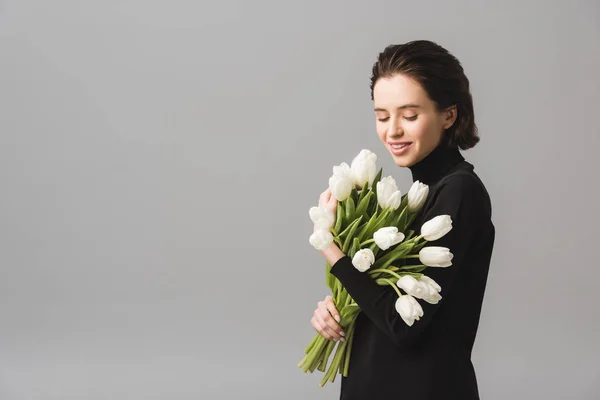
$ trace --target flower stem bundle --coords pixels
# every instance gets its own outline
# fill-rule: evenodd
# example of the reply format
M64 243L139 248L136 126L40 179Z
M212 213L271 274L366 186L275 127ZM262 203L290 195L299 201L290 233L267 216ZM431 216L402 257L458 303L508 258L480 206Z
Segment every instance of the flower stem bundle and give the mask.
M352 260L352 265L359 271L367 274L379 285L391 286L399 296L394 307L407 325L411 326L424 315L417 298L435 305L441 298L441 287L432 279L422 273L427 267L447 267L451 265L452 254L448 248L430 246L425 248L426 242L437 240L452 229L452 221L448 215L440 215L424 223L418 236L410 227L427 200L429 188L418 181L414 182L407 195L402 197L393 176L382 177L383 169L376 170L377 155L364 148L349 165L345 163L333 167L333 174L329 180L329 186L338 203L335 214L322 207L311 207L309 215L316 228L308 240L315 249L324 250L334 243ZM305 355L298 365L305 372L319 371L325 373L319 385L324 386L328 381L333 383L337 375L348 376L356 318L362 310L339 281L330 271L332 266L326 262L325 275L326 283L331 291L335 306L341 316L339 322L346 334L346 340L341 342L330 340L317 333L304 351Z

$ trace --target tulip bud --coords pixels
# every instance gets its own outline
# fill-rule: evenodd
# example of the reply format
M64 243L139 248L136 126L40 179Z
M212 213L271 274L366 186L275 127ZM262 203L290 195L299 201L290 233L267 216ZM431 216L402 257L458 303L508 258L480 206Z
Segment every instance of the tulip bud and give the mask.
M419 253L419 258L422 264L427 266L434 267L447 267L452 265L453 254L451 253L449 249L445 247L429 246L421 249Z
M332 211L326 208L322 207L312 207L309 211L309 215L315 226L315 229L318 230L322 229L324 230L328 230L332 227L335 222L336 217Z
M354 182L350 168L347 163L343 163L338 166L333 166L333 175L329 179L329 187L334 197L339 201L343 201L347 199L351 193L351 192L354 187Z
M416 180L411 187L407 195L408 201L408 207L411 212L415 212L419 211L422 207L429 193L429 186L422 183Z
M432 279L427 276L423 275L418 280L425 293L421 298L431 304L437 304L442 297L439 293L441 287Z
M353 182L355 186L362 187L368 182L369 186L371 186L377 173L377 165L376 167L377 158L376 154L367 149L363 149L353 160L350 167L352 172Z
M401 295L397 300L395 305L396 310L408 326L412 326L415 320L419 320L423 315L423 310L421 306L415 298L410 295Z
M361 272L368 270L375 261L375 257L373 252L370 248L366 248L360 250L356 252L352 260L352 264L353 264L355 268Z
M397 286L406 292L406 294L411 295L417 298L421 298L428 293L425 288L421 285L419 281L412 276L408 275L403 275L397 282Z
M402 198L401 197L401 193L398 189L396 182L392 176L387 176L382 179L377 183L376 187L377 199L380 206L383 209L389 208L391 211L396 210L400 206Z
M398 232L397 227L383 227L374 233L373 236L374 241L380 249L385 250L403 241L405 236L402 232Z
M421 228L421 234L425 240L430 241L434 241L442 237L448 233L452 228L452 221L450 215L439 215L428 221L423 224Z
M320 251L327 249L333 242L334 238L331 232L327 230L320 229L315 231L311 235L309 239L310 244L316 249Z

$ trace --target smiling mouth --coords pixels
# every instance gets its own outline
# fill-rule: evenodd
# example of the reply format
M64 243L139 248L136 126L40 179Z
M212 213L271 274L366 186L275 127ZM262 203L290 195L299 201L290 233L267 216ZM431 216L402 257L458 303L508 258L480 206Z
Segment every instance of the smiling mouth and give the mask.
M395 144L389 143L391 153L396 156L400 156L407 152L410 147L411 147L412 143L413 142L410 142L406 143L399 143Z

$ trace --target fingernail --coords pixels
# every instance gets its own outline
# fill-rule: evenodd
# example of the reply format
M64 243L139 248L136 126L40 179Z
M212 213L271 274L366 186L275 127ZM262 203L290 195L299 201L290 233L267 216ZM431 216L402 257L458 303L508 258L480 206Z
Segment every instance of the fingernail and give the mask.
M345 332L343 330L340 334L341 336L345 336Z
M343 342L345 342L345 338L342 337L340 340Z
M340 317L341 316L337 315L334 317L337 322L340 322Z

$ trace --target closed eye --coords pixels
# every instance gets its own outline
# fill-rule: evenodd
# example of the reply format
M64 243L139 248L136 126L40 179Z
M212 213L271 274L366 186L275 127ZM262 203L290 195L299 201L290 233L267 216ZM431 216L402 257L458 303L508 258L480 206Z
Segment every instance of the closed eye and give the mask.
M417 119L418 115L418 114L413 116L407 117L402 117L405 119L409 121L415 121Z

